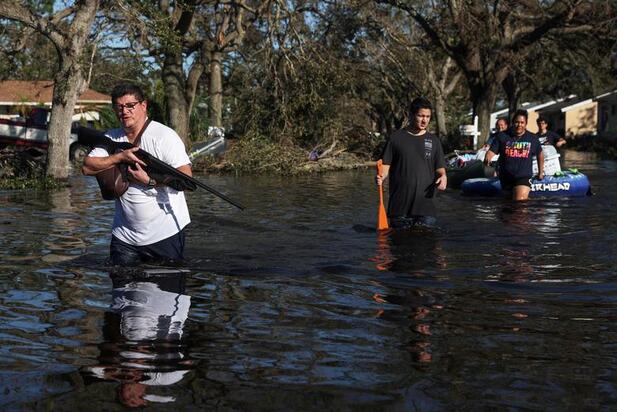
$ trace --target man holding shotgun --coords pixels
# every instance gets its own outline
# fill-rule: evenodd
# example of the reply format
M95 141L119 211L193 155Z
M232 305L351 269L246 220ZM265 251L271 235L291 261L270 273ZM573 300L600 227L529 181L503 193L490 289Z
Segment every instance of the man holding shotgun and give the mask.
M434 201L435 189L446 190L447 181L444 156L441 143L438 138L427 131L432 112L432 107L429 101L423 98L417 98L411 103L410 112L410 125L393 133L386 144L382 157L383 161L382 173L375 178L379 186L389 176L389 188L388 217L392 228L408 228L414 226L433 226L436 222L436 210Z
M114 88L111 95L113 108L122 126L121 128L109 130L106 134L115 142L128 142L138 147L110 154L105 148L96 147L85 158L82 171L85 175L93 175L122 163L128 163L129 188L122 195L115 199L115 211L110 248L111 263L115 265L133 266L143 262L170 261L178 261L183 259L185 236L184 228L190 223L190 216L183 191L178 191L156 181L142 168L147 165L134 154L140 148L187 175L192 176L191 164L182 141L175 131L163 124L147 119L147 102L141 89L134 84L121 84Z

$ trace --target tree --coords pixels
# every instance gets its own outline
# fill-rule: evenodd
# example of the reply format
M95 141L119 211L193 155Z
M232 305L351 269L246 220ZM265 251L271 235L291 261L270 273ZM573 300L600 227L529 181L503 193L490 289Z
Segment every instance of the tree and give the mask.
M246 26L256 19L261 13L269 7L271 2L267 1L257 2L262 4L257 7L251 7L247 0L240 0L233 2L215 1L209 8L201 11L198 18L198 30L202 32L201 47L203 51L203 57L209 61L210 73L209 87L210 95L209 113L211 125L217 127L223 127L223 63L226 55L238 50L244 39L246 31Z
M398 13L369 13L376 17L375 24L380 25L379 36L367 40L365 48L371 56L371 63L373 67L377 67L383 83L387 84L391 89L396 83L401 90L392 94L391 99L400 96L406 96L403 100L393 101L392 105L398 105L406 109L414 98L420 96L428 97L433 101L436 120L437 135L444 141L448 134L447 119L447 102L450 96L457 90L462 74L452 59L430 43L423 30L412 21L404 18Z
M52 43L46 38L32 29L25 27L22 23L8 20L4 20L0 26L0 78L4 79L19 80L46 79L52 79L57 65L57 53Z
M269 1L253 1L258 7L252 7L249 0L240 0L231 2L222 0L188 0L180 2L163 1L157 2L142 0L116 0L122 13L116 13L112 17L118 26L129 33L129 40L133 43L136 50L145 49L148 55L154 57L160 68L164 91L165 106L169 125L188 143L190 114L197 96L198 87L203 74L209 66L209 101L210 121L213 126L222 127L223 70L223 63L226 55L237 49L243 40L246 26L249 22L246 15L254 18L260 11L268 6Z
M490 129L490 114L494 106L500 87L511 71L511 67L519 63L525 58L530 46L544 38L547 34L558 30L563 33L577 31L588 31L592 29L590 22L592 18L599 18L594 12L599 6L590 0L559 0L548 2L542 2L533 0L524 2L510 1L501 1L487 2L478 0L466 1L443 0L419 5L415 1L395 0L377 1L381 3L388 3L406 11L424 30L435 46L439 47L454 60L464 74L471 97L474 113L479 116L479 127L484 141Z
M69 140L73 111L78 97L88 86L86 74L89 63L89 49L86 45L99 5L99 0L78 0L74 5L61 10L54 14L40 14L34 9L24 5L20 1L0 1L0 16L23 23L27 27L40 33L52 43L56 51L58 66L53 78L54 85L51 117L48 132L49 145L47 159L46 176L60 179L68 179L69 167Z
M552 33L530 47L527 57L522 63L514 66L503 84L510 110L519 107L520 100L543 101L549 97L555 99L575 94L579 96L594 96L610 90L614 90L617 85L617 81L611 70L611 61L603 50L608 50L617 43L609 27L598 27L591 33Z
M333 142L354 151L361 139L368 139L370 128L370 107L366 98L371 82L366 79L366 65L357 52L358 33L361 28L361 20L356 17L355 10L340 4L329 4L310 1L280 2L273 5L247 33L247 47L243 47L238 54L243 57L233 60L231 83L234 87L233 124L237 131L262 139L273 141L282 146L296 145L309 149L317 147L331 147Z

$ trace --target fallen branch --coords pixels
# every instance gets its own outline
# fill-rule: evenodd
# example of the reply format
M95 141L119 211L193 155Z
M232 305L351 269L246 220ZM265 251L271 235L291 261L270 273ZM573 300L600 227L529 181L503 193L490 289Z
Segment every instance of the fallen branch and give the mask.
M320 144L314 147L309 153L309 160L313 161L317 161L327 156L335 147L337 143L336 139L334 139L331 144L329 148L323 151L318 150L321 145L322 144Z

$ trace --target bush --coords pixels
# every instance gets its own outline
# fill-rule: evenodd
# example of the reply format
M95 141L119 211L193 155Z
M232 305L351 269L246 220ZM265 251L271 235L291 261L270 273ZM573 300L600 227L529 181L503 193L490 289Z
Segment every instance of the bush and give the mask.
M249 135L231 145L225 156L225 160L223 164L223 170L231 171L237 174L248 173L265 173L294 174L298 172L298 165L306 161L306 152L295 146L282 143L275 143L259 135Z
M34 156L27 151L16 151L10 148L0 151L0 189L5 190L32 189L52 189L65 186L66 183L45 176L45 155Z

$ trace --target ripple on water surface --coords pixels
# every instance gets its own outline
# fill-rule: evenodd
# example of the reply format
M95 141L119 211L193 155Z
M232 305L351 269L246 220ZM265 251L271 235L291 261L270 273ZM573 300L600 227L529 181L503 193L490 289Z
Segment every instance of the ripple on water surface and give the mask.
M370 170L289 178L210 176L206 181L247 206L243 213L202 191L188 194L192 219L187 238L190 274L182 282L135 278L123 284L105 266L114 204L100 201L94 181L76 176L72 188L52 194L4 193L0 198L0 288L0 350L2 407L83 409L86 404L113 410L123 405L171 403L177 408L270 409L334 410L356 408L415 410L455 409L602 409L617 402L613 376L616 352L615 311L617 288L615 226L615 163L574 157L571 163L589 175L596 194L591 198L534 200L520 206L506 200L465 198L453 189L439 195L439 229L377 235L374 230L376 193Z

